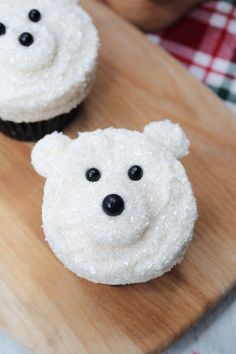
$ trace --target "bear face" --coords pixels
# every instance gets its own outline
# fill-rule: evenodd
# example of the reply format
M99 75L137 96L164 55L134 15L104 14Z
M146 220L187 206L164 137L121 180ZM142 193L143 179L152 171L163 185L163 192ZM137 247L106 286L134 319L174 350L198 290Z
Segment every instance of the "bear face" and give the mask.
M35 147L32 153L32 162L36 170L47 179L45 189L43 208L43 225L47 241L56 254L66 266L77 274L93 281L109 284L122 284L146 281L161 275L181 259L188 243L191 239L194 223L196 219L196 206L191 187L183 167L178 160L188 152L188 141L180 127L167 121L148 124L143 133L121 129L109 129L81 134L78 139L72 140L61 134L55 133L42 139Z
M35 121L48 119L59 115L68 112L78 104L78 96L80 101L85 98L94 77L94 67L97 59L98 39L97 32L90 18L81 8L76 0L0 0L0 44L1 48L0 65L0 87L2 93L0 99L0 117L5 120L20 121Z

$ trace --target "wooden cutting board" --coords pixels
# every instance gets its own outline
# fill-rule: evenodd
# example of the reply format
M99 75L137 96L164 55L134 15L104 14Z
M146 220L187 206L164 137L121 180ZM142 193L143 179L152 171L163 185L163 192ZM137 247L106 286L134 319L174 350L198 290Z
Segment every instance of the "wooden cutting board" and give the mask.
M30 164L31 144L17 142L0 135L0 246L0 326L35 353L45 354L56 353L71 354L97 353L130 354L159 352L188 328L235 284L236 272L236 119L215 96L193 78L165 52L149 43L141 33L104 7L88 0L83 2L86 8L92 15L100 32L102 42L97 81L94 89L84 106L79 119L67 130L72 137L79 130L89 130L111 126L141 129L150 121L168 117L182 124L192 142L191 153L184 161L197 198L200 217L196 229L194 240L182 264L161 278L139 285L116 287L97 285L77 277L65 269L52 253L44 239L41 227L41 205L44 181L33 170Z

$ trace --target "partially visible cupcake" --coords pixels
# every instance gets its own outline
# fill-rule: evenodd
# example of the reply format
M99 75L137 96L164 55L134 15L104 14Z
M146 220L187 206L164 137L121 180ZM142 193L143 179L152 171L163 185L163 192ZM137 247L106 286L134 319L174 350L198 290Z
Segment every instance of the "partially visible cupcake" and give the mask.
M81 7L76 0L0 0L0 46L1 50L0 61L0 131L9 136L21 140L34 141L55 130L60 131L70 122L76 112L76 108L87 97L95 78L95 74L99 43L97 31L90 17Z

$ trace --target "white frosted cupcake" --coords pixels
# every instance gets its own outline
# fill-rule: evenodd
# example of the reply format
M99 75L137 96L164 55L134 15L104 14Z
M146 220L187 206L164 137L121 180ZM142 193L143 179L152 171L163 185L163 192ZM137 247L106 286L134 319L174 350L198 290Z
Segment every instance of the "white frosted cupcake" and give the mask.
M39 174L47 178L42 211L43 225L46 239L56 256L74 273L95 282L107 284L122 284L144 282L162 275L182 260L188 245L192 239L194 226L197 216L196 204L190 183L180 159L188 153L189 142L180 126L167 121L152 123L146 126L143 133L121 129L109 129L83 133L74 141L62 134L54 133L39 141L34 148L32 154L32 163Z
M0 46L1 50L0 61L0 130L11 137L23 140L36 140L56 129L61 130L71 120L76 108L87 96L94 81L99 42L97 31L87 13L78 4L77 0L0 0Z

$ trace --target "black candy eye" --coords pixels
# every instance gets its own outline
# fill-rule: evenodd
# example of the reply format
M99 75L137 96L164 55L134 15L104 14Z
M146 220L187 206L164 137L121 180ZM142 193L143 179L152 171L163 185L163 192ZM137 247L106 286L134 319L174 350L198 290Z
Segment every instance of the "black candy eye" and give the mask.
M21 34L19 38L19 41L22 46L28 47L32 45L34 41L34 37L29 33L25 32Z
M0 36L5 35L6 31L6 28L4 24L0 23Z
M28 15L29 19L33 22L37 22L40 21L41 17L41 13L36 9L32 9L29 13Z
M135 165L131 167L128 172L128 175L131 180L136 181L140 180L143 176L143 170L140 166L136 165Z
M86 175L87 180L91 182L96 182L101 178L101 174L99 170L95 168L89 168L91 169L87 170Z

